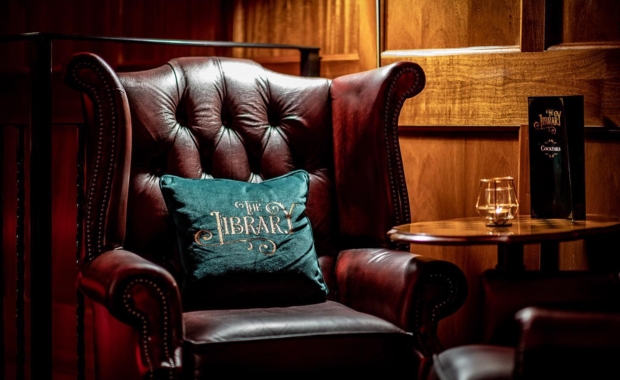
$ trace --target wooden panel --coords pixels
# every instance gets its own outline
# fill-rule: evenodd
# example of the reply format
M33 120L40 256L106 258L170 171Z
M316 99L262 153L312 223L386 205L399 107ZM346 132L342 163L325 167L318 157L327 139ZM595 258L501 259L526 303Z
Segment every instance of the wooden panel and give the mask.
M281 43L286 44L294 43L315 46L326 46L322 49L321 54L348 53L357 52L357 36L344 35L342 29L347 21L351 22L357 15L357 10L352 2L341 2L321 0L315 0L300 2L284 0L253 1L249 0L236 0L234 4L233 41ZM253 49L241 50L235 49L234 56L259 58L283 55L295 55L291 52L276 50L257 50ZM340 35L343 40L336 40Z
M180 2L171 2L163 0L151 1L144 0L132 1L115 0L98 2L75 0L32 0L28 1L9 0L0 2L0 34L11 34L31 32L42 32L76 34L100 36L176 39L194 39L227 41L231 40L230 12L226 9L228 2L222 0L214 1L188 0ZM59 68L69 55L77 51L90 51L101 55L114 67L121 65L137 67L152 66L164 63L171 58L180 55L215 54L230 53L229 49L198 48L127 44L123 45L110 42L90 42L68 41L55 44L53 51L53 61ZM6 70L23 67L28 64L28 44L16 44L12 43L8 55L12 59L0 61L0 69ZM0 49L7 49L1 45Z
M400 142L411 209L412 221L427 221L477 215L475 208L479 179L492 176L513 176L518 184L518 133L516 129L512 132L505 133L501 128L491 128L481 131L474 128L462 128L461 132L452 129L436 128L436 132L409 130L401 130ZM484 270L493 268L497 262L497 251L495 246L486 246L458 247L421 245L415 244L410 247L413 253L445 260L455 263L465 272L470 289L466 303L456 314L442 321L439 326L439 335L444 346L449 347L479 341L479 335L481 320L478 312L481 302L479 291L479 276ZM526 266L531 267L537 265L532 255L526 255Z
M542 51L546 48L545 39L545 1L535 0L522 0L521 33L521 51L526 52L531 52Z
M31 0L27 1L9 0L0 2L0 34L12 34L38 31L73 34L180 39L230 40L230 23L226 22L225 1L190 0L181 2L155 1L124 2L120 0L93 2L79 0L53 1ZM52 204L53 210L52 273L53 321L52 352L54 379L75 379L77 374L76 317L75 305L76 299L75 279L76 199L76 141L74 127L59 127L53 130L53 175ZM60 68L69 55L78 51L91 51L99 54L115 68L141 68L160 64L177 55L213 54L222 53L222 49L144 46L139 48L131 44L124 46L116 43L74 42L55 42L53 49L53 122L74 121L81 119L77 94L62 84L59 74ZM5 351L6 379L15 378L16 368L15 267L15 164L14 159L15 139L10 128L6 128L5 155L3 175L4 198L3 248L5 292L4 303ZM29 59L29 44L22 42L0 43L0 70L2 79L0 121L28 121L30 84L27 70ZM86 365L89 379L94 379L91 335L90 310L87 309L86 327L87 341ZM29 299L26 293L26 333L25 342L29 351ZM30 366L27 352L25 369L28 377Z
M234 16L233 37L234 41L297 44L320 46L322 55L343 54L350 54L358 52L359 43L357 30L359 29L359 3L354 1L320 0L299 1L281 0L255 1L248 0L235 0L234 5ZM266 57L284 55L293 55L289 51L247 49L243 50L235 50L235 55L250 57Z
M359 42L358 51L360 62L358 71L362 71L372 69L380 66L379 57L379 44L378 27L382 26L381 21L376 18L382 16L377 14L377 0L365 0L363 1L358 1L359 7ZM346 29L344 33L350 33ZM356 71L350 71L346 73L351 73Z
M587 139L585 147L586 179L586 209L588 213L598 213L605 214L620 215L620 169L620 140L617 138L613 139L607 138L605 139Z
M230 34L226 30L226 26L231 24L222 1L211 1L191 0L179 2L171 2L164 0L154 1L150 0L126 1L118 0L119 4L119 18L113 17L114 13L109 11L105 13L114 18L108 24L118 28L106 34L121 35L125 37L141 37L175 39L230 40ZM184 55L219 54L215 49L137 45L122 45L118 59L118 64L126 64L134 62L163 63L173 57ZM136 22L136 17L140 17L142 22Z
M288 0L253 1L249 0L235 0L233 10L233 40L239 42L257 42L307 45L320 47L321 67L321 76L330 78L377 67L376 25L375 0L310 0L301 2ZM291 74L298 74L299 53L293 51L273 49L233 49L233 56L253 59L270 69Z
M479 0L419 0L415 1L403 0L385 0L385 50L470 47L477 46L490 46L515 45L519 44L520 20L520 0L489 1Z
M52 349L54 380L77 379L77 360L76 313L75 306L68 304L55 302L53 305L53 345ZM85 348L86 352L85 359L85 373L86 379L90 380L95 379L94 370L93 322L92 308L87 304L84 320L86 334L85 335Z
M76 254L77 197L76 183L77 171L77 129L73 126L56 126L52 134L52 179L52 224L52 281L54 285L52 289L53 300L71 305L76 303L75 279L77 275Z
M513 176L518 187L518 138L517 134L507 136L490 133L483 137L472 133L473 137L466 133L453 133L432 136L418 136L414 133L401 132L401 151L405 165L405 171L411 206L412 221L425 221L477 215L475 205L478 192L479 179L498 176Z
M620 46L588 47L556 49L538 53L499 52L472 50L415 51L383 52L382 57L382 66L400 60L409 60L417 62L423 67L427 76L427 85L423 92L405 105L400 118L400 123L406 125L477 125L481 126L496 125L513 126L527 124L527 96L583 94L585 103L585 125L620 126L620 73Z
M512 175L519 178L521 204L529 211L529 187L527 151L514 134L510 137L489 130L487 136L470 135L471 126L488 127L527 125L527 96L583 94L585 98L585 121L587 125L617 128L620 123L620 53L617 1L592 1L524 0L511 2L430 0L413 2L386 0L385 49L380 57L382 66L400 60L416 61L427 74L427 86L421 94L405 103L399 120L401 131L438 130L434 135L404 134L401 140L413 221L418 221L476 215L473 205L477 180L484 175ZM445 247L414 245L413 252L454 262L466 273L471 292L463 308L440 324L439 336L447 347L480 341L481 322L480 273L496 264L496 252L493 246ZM620 205L616 195L620 190L620 151L617 140L589 138L586 142L586 204L588 213L613 213L620 216ZM560 243L560 269L586 269L587 261L583 253L583 241ZM527 245L524 250L526 268L538 269L538 245Z
M620 41L620 7L620 3L616 0L572 0L570 1L563 1L562 34L562 39L563 43L606 42L616 42Z
M524 137L514 130L504 131L500 127L478 128L448 128L444 127L414 128L402 127L400 141L411 208L412 221L426 221L477 215L474 207L479 177L511 175L515 177L522 211L529 214L529 167L527 143ZM482 316L479 312L482 301L480 291L480 275L487 269L493 268L497 262L497 252L494 246L474 246L470 247L438 246L415 244L410 249L414 253L449 261L458 265L465 272L470 288L469 295L465 304L458 312L440 323L439 334L442 343L447 347L481 341ZM620 200L617 196L620 191L620 136L616 133L604 133L596 128L588 128L586 135L586 212L620 215ZM587 269L588 265L587 258L583 253L584 245L583 241L560 243L560 269L565 270ZM539 247L535 245L525 245L524 260L527 269L539 269Z

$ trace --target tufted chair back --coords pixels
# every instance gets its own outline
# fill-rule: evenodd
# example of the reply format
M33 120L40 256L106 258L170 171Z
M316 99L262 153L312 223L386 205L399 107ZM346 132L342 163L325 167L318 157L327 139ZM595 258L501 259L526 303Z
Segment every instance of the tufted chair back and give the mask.
M395 246L385 234L394 225L409 222L409 203L399 145L397 122L404 101L422 91L426 80L422 68L413 62L399 62L381 68L331 79L291 76L270 71L249 60L214 57L183 57L151 70L127 73L115 72L103 59L91 53L78 53L64 67L64 81L82 94L85 123L87 190L84 207L85 249L76 287L93 302L97 379L203 379L220 370L228 374L321 374L336 370L352 374L386 374L406 372L415 378L426 369L426 359L442 348L436 334L438 321L454 312L463 304L467 290L466 278L455 264L411 254L406 246ZM319 264L329 291L326 302L280 307L184 310L179 285L185 281L173 223L160 190L160 177L166 173L186 178L221 178L258 183L302 168L310 175L306 213L312 228Z
M388 118L403 102L423 89L424 77L418 66L410 62L389 81L381 84L395 87L407 83L407 76L413 79L409 87L396 88L389 92L391 98L369 98L366 105L346 96L345 81L291 76L272 72L251 61L230 58L188 57L174 59L165 65L152 70L114 75L106 63L96 56L87 54L75 63L73 80L88 91L94 88L79 78L78 73L94 68L92 79L107 84L95 96L102 102L95 105L85 96L87 124L98 127L88 129L89 172L96 173L103 167L115 167L104 177L95 175L87 203L87 260L106 250L123 247L157 262L182 279L172 226L159 187L159 177L165 173L190 178L225 178L257 183L301 168L310 174L307 214L312 223L317 252L325 279L331 280L335 253L344 248L359 246L389 246L385 233L393 225L409 222L408 198L397 138L397 118ZM101 129L110 124L115 133L102 139ZM356 125L376 124L374 131L361 131ZM369 108L378 110L385 118L370 117ZM375 133L361 139L358 133ZM126 103L130 110L115 109ZM104 229L96 225L104 220L107 224ZM373 157L386 157L379 163Z

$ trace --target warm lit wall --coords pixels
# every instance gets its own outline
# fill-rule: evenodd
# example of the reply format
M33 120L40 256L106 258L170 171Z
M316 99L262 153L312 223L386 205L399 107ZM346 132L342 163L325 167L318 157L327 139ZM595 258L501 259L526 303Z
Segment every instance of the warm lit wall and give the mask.
M427 72L427 87L419 96L406 102L400 119L402 149L413 221L476 215L473 205L478 179L486 176L511 175L518 179L522 200L527 198L526 178L521 178L523 151L519 139L519 127L527 123L527 95L585 94L587 125L617 128L620 123L620 3L613 0L413 0L380 0L380 50L377 45L375 0L198 0L168 1L0 0L0 34L39 31L93 35L179 39L224 40L314 45L321 48L321 75L329 78L377 67L377 49L382 65L399 60L416 60ZM73 189L76 160L74 130L66 126L54 128L54 238L53 247L54 349L55 369L74 379L75 361L74 275L75 271L75 205ZM58 73L62 64L72 52L87 50L101 54L113 67L128 69L158 65L175 56L221 54L254 59L275 70L288 73L298 73L298 54L287 50L254 50L156 47L103 43L65 42L54 47L54 122L78 121L80 116L74 112L76 94L62 87ZM476 340L478 274L496 264L494 247L467 248L414 246L411 250L455 262L466 272L473 291L464 308L440 326L440 334L447 347ZM620 168L620 151L617 140L604 136L586 142L587 212L620 214ZM27 46L13 42L0 47L0 121L28 119L26 76ZM14 132L5 130L3 172L5 283L5 295L14 294L15 208ZM580 268L584 261L570 245L562 259L563 268ZM15 338L10 296L5 311L8 342ZM526 256L527 265L536 265L535 247L529 247ZM554 12L545 14L545 5Z
M152 0L125 1L45 0L0 0L0 35L31 32L48 32L102 36L274 43L317 46L321 48L321 76L330 77L377 67L375 0L311 0L307 1L279 0L263 1L235 0L184 0L180 1ZM80 42L62 41L53 45L53 143L52 163L53 177L52 202L53 222L52 231L53 365L55 375L76 378L75 256L76 244L76 130L72 123L81 121L78 95L63 85L60 76L62 65L73 52L88 51L98 53L114 68L121 70L140 69L162 64L171 58L182 55L219 55L251 58L276 71L299 74L299 52L289 50L258 50L170 47L102 42ZM6 125L2 127L3 139L3 262L5 339L7 346L5 358L7 379L14 378L16 327L15 317L16 185L16 171L15 158L17 147L15 127ZM0 44L0 123L27 123L29 118L29 47L26 43L13 42ZM88 345L87 373L92 379L92 346ZM25 308L28 315L29 299L26 287ZM27 335L24 341L28 347L30 341ZM26 283L28 279L28 261L26 267ZM90 320L87 309L87 329Z
M618 130L620 119L620 29L616 21L620 16L620 3L613 0L588 1L584 0L511 0L503 1L481 0L435 0L421 1L383 0L383 45L381 59L383 65L402 59L418 62L427 74L427 87L419 96L405 103L400 119L401 139L413 220L417 221L476 215L474 207L478 180L485 176L512 175L517 181L523 213L529 213L529 179L527 175L527 144L520 138L519 127L527 124L527 96L584 94L586 134L586 212L620 215L620 201L616 195L620 189L620 143L617 134L601 131L602 127ZM472 290L464 308L440 326L440 334L445 344L450 346L477 340L476 328L479 324L479 274L497 263L494 247L434 247L415 245L412 251L456 262L466 273ZM579 242L561 244L560 266L564 269L578 269L586 267ZM537 267L537 247L529 245L526 249L526 266L533 269Z
M234 0L233 25L232 37L234 41L273 42L288 44L300 44L320 47L321 67L321 76L330 78L377 67L376 4L374 0L309 0L305 1L279 0L264 1ZM283 72L294 72L297 67L298 56L282 50L276 51L252 49L234 49L235 56L251 58L273 69Z

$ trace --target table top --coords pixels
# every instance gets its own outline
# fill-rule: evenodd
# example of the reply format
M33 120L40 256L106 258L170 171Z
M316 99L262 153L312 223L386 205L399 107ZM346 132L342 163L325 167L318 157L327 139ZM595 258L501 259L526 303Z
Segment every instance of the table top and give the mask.
M461 245L514 243L539 243L547 241L568 241L581 239L599 234L620 232L620 218L615 216L595 215L587 215L585 220L575 221L568 219L542 219L532 218L528 215L518 215L509 226L488 227L480 217L473 217L413 223L396 226L389 231L388 235L392 241L404 243L446 244Z

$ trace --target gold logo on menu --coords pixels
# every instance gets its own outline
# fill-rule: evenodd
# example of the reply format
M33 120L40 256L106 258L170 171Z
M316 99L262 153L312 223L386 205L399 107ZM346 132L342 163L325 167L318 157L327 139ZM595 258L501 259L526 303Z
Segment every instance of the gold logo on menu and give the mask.
M557 127L561 127L561 111L556 110L552 109L548 109L546 112L546 117L539 113L539 121L533 122L533 127L538 130L547 130L554 135L557 131Z

